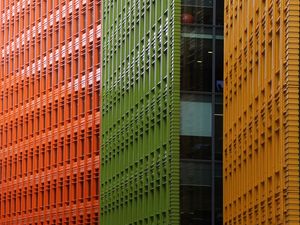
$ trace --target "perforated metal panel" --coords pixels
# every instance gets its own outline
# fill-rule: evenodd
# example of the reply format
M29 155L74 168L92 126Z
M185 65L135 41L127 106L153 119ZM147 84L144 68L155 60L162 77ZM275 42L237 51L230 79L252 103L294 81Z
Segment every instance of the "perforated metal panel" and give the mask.
M146 224L179 224L179 94L179 68L180 64L179 41L179 22L180 1L174 0L137 0L115 1L104 0L103 5L103 70L102 97L103 107L102 111L101 188L101 225Z
M300 0L238 1L227 0L225 6L225 86L224 95L225 116L224 125L224 220L226 224L300 224L299 192L299 40Z

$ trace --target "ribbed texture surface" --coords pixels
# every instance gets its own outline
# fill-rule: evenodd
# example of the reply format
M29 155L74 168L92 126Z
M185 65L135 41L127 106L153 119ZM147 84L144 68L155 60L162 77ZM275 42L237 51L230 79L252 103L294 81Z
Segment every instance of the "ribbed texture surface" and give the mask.
M0 0L0 55L1 59L0 66L0 224L95 224L99 224L99 181L100 123L100 48L101 16L100 1L88 0L77 1L27 0Z
M299 16L300 5L299 0L263 1L232 1L227 0L225 4L225 77L224 104L225 109L224 124L224 224L286 224L293 225L300 224L299 191L299 40Z
M165 224L172 225L179 225L179 108L180 44L179 40L180 30L179 18L180 4L178 0L148 0L114 1L104 0L103 5L103 67L102 100L103 104L102 115L101 182L101 225Z

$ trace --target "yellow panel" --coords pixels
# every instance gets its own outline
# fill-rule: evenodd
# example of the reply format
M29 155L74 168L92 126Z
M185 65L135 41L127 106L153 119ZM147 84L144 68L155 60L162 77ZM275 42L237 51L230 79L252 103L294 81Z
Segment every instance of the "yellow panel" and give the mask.
M299 65L300 0L225 0L225 58L224 67L225 71L224 108L224 209L224 224L267 224L281 224L300 225L299 178Z

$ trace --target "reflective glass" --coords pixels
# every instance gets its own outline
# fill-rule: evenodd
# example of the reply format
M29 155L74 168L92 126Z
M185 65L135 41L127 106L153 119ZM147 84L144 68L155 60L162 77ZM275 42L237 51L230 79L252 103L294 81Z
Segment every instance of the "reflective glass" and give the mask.
M189 159L187 158L194 159L207 159L205 160L211 159L211 137L204 137L186 136L181 136L180 139L180 151L181 159Z
M202 224L209 225L222 225L222 150L223 110L222 93L224 88L223 75L223 42L224 0L182 0L181 31L181 103L180 151L181 165L181 225L198 225ZM214 181L214 185L212 190L212 181Z
M209 24L213 24L213 0L183 0L182 3L182 14L181 21L183 25L190 25Z
M215 225L222 225L222 220L223 202L223 191L222 186L223 188L222 177L222 166L221 162L215 164L216 171L215 174L214 182L215 190L214 196L215 202L215 208L214 206L215 212Z
M224 0L216 0L216 24L222 26L223 26L224 22Z
M223 92L224 83L223 80L223 40L216 40L216 66L215 64L216 72L216 76L215 80L216 80L215 88L216 92Z
M218 160L222 160L222 155L223 137L223 116L217 114L215 117L215 159Z
M198 225L203 224L207 225L211 224L211 187L209 186L181 186L181 200L182 204L181 211L181 225Z
M210 161L189 160L182 160L181 163L181 184L184 185L192 185L207 186L211 186L211 174L212 170Z
M222 206L223 198L222 182L222 178L215 178L215 225L222 225L222 218L223 204Z
M181 54L182 52L181 61L181 91L194 91L211 92L212 88L212 58L213 54L212 49L212 40L208 39L198 38L186 38L182 37L182 45Z

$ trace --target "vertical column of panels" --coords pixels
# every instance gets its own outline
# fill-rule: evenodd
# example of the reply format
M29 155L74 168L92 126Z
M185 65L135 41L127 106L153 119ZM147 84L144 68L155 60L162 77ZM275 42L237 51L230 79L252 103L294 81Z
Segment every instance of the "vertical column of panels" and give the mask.
M225 224L299 224L299 93L299 1L277 1L225 1L225 55L224 126L224 220Z
M100 144L99 140L100 130L100 25L100 1L89 0L85 1L20 1L0 1L1 26L0 35L0 51L1 55L0 70L0 224L99 224L99 172L100 161L99 156Z
M112 1L104 0L103 5L103 46L102 119L101 177L101 224L105 225L116 224L170 224L174 225L179 224L179 102L179 72L180 64L179 45L180 1L170 0L140 1L142 0Z

